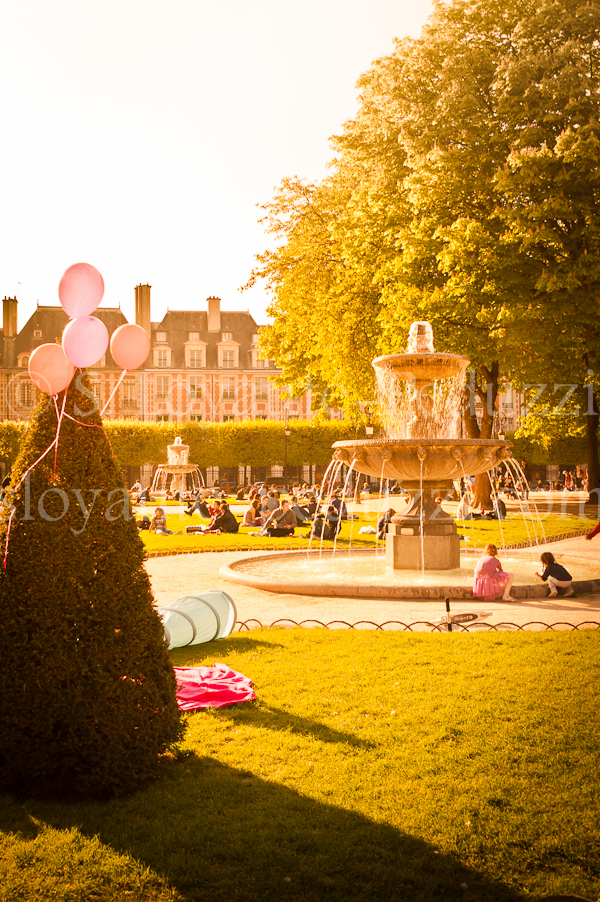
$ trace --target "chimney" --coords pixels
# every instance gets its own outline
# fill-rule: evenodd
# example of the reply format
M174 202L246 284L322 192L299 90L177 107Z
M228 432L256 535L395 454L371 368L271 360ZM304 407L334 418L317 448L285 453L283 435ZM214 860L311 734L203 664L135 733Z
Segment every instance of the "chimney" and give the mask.
M221 328L220 298L211 296L207 299L208 307L208 332L220 332Z
M17 334L17 297L12 298L4 297L3 302L3 326L4 338L14 338Z
M144 285L140 284L135 287L135 319L136 323L145 329L149 337L151 337L151 319L150 296L151 287L148 283Z

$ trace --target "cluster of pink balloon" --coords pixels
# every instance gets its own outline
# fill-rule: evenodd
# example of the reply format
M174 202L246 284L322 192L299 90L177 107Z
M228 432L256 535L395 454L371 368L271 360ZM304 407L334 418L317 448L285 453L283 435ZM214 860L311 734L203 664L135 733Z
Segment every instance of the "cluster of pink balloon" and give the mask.
M62 345L48 343L40 346L34 350L29 359L28 366L31 379L40 390L55 396L70 384L76 368L85 368L99 361L109 347L109 336L105 324L99 319L91 315L101 302L104 292L104 284L102 276L96 268L87 263L78 263L68 268L59 282L59 298L65 312L72 318L63 331ZM150 349L150 339L147 333L141 326L134 324L124 324L115 330L110 340L110 350L115 362L126 371L131 371L142 365L148 356Z

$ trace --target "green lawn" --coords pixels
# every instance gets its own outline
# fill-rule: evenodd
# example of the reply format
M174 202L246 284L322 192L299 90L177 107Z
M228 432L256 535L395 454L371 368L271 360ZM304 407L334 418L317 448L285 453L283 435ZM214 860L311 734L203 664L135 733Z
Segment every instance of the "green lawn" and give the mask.
M600 893L600 823L598 697L600 674L600 632L429 634L272 629L239 634L216 643L172 652L174 664L189 665L221 661L254 678L257 702L189 715L181 757L167 766L163 779L133 796L109 802L62 804L0 797L0 901L5 902L65 900L69 902L167 902L278 902L282 900L346 902L537 899L549 893L570 893L596 899Z
M206 525L208 521L200 518L196 513L192 518L182 513L170 513L166 510L168 527L175 532L182 530L183 536L159 536L145 532L141 533L146 548L150 554L198 551L273 549L290 550L308 547L309 527L297 529L294 538L271 539L264 537L251 536L250 532L258 532L258 528L240 527L238 534L214 536L185 535L185 529L189 524ZM459 533L466 537L465 548L482 547L490 541L500 548L505 544L512 545L529 541L535 543L535 539L542 536L542 527L539 519L529 515L525 518L519 514L512 514L500 524L495 520L458 522ZM346 548L350 545L357 548L376 547L375 535L359 535L360 528L367 525L376 526L377 516L375 512L360 512L356 521L345 521L338 537L338 545ZM549 537L577 531L587 532L596 521L569 515L542 515L541 522L545 535ZM236 515L244 510L245 506L232 507ZM333 542L324 542L324 547L333 547ZM312 548L318 547L318 540L313 540Z

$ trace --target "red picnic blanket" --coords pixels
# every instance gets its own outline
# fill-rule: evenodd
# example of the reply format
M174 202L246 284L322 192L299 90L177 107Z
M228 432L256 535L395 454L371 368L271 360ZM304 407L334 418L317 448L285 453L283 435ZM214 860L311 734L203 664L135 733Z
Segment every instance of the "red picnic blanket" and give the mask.
M176 694L178 706L181 710L190 710L208 707L221 707L236 703L254 700L255 692L252 687L253 683L251 679L221 663L215 663L214 667L202 667L190 668L174 667L177 684Z

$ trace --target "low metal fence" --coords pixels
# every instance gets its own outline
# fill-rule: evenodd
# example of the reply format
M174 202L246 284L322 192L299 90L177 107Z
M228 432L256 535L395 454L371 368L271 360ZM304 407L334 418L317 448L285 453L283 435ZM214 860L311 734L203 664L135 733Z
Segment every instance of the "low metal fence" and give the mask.
M236 621L234 631L239 632L272 627L291 628L295 627L312 628L388 631L423 632L447 632L449 627L448 623L436 624L426 621L418 621L407 624L401 621L387 621L381 624L366 620L351 623L341 620L336 620L325 623L318 620L309 619L298 622L288 618L281 618L269 624L264 624L259 620ZM540 621L530 621L524 624L505 622L494 624L483 621L474 621L469 623L451 622L451 632L521 631L532 631L536 632L593 629L600 629L600 622L586 621L576 624L558 622L550 624Z

